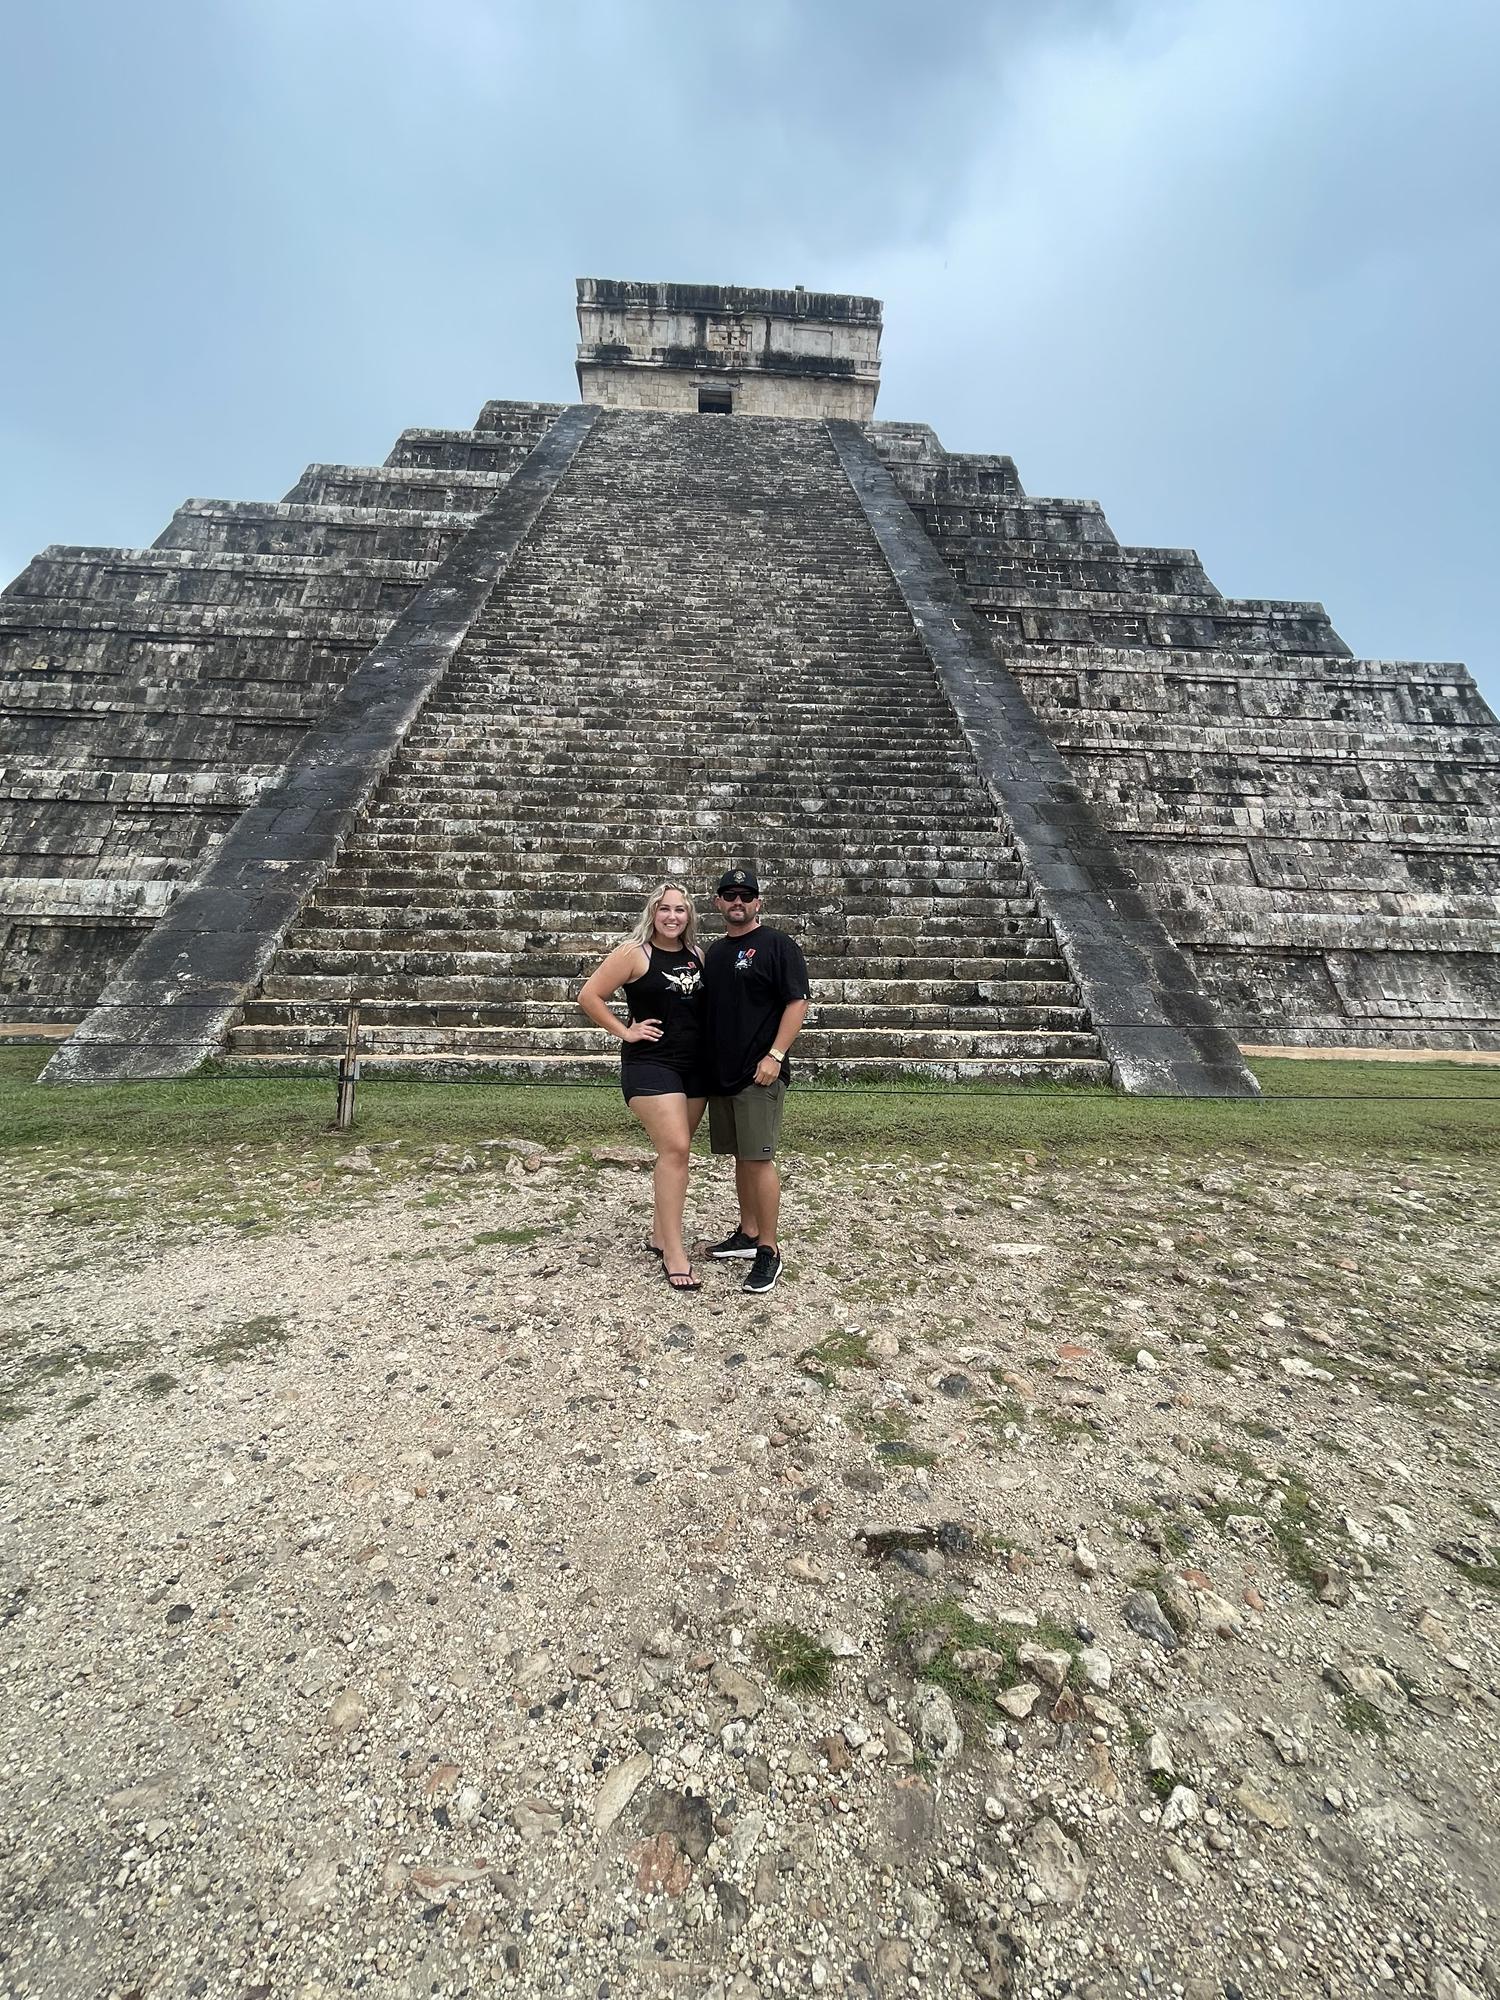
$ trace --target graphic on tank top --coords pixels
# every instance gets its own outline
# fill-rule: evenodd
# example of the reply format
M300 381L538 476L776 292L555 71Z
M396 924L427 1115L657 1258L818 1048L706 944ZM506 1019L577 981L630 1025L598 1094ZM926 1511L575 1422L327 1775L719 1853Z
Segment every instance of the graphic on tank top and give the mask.
M701 969L697 961L690 957L688 963L678 968L660 967L662 977L667 985L685 998L690 998L702 989Z

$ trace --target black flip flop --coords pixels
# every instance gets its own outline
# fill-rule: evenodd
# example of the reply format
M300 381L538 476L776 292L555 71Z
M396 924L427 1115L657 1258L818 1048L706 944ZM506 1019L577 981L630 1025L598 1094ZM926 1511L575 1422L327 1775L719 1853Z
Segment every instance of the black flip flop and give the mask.
M690 1265L686 1271L672 1272L665 1264L663 1255L662 1274L669 1287L676 1292L685 1293L701 1291L702 1282L693 1271Z

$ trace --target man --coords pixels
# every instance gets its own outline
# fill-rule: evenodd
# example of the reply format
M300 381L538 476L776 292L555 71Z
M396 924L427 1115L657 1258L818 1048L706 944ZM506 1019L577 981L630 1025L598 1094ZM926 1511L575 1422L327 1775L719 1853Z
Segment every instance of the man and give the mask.
M778 1237L780 1186L775 1157L784 1096L790 1080L789 1049L805 1018L811 992L804 955L793 938L760 922L760 886L752 870L737 867L720 879L714 903L725 921L725 935L707 950L703 974L711 1095L708 1103L712 1153L734 1156L740 1221L734 1231L709 1251L714 1258L751 1260L743 1291L762 1294L774 1288L781 1271Z

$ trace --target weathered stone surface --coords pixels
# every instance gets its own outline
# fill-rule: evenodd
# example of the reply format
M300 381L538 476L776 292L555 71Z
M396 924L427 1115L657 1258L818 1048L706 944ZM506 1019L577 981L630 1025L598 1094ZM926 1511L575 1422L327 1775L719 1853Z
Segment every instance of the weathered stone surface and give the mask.
M1069 1910L1081 1901L1087 1887L1088 1870L1079 1847L1050 1816L1044 1816L1036 1824L1019 1850L1021 1861L1031 1879L1028 1889L1028 1897L1039 1905Z
M49 548L0 594L0 732L8 748L0 799L0 1012L10 1022L77 1020L245 809L261 796L453 544L492 502L558 412L559 405L491 405L476 431L407 431L383 468L310 467L279 507L188 501L152 550Z
M649 1754L641 1752L622 1761L606 1774L595 1797L592 1813L596 1824L603 1832L614 1824L629 1803L635 1792L651 1771L653 1760Z
M281 503L185 502L151 550L47 549L0 597L0 1019L73 1023L109 995L50 1075L159 1075L219 1048L230 1013L260 982L234 1040L237 1058L328 1055L349 996L365 997L370 1052L428 1075L497 1066L548 1077L609 1067L613 1055L571 1012L571 991L665 866L696 884L745 836L814 961L817 1009L798 1050L814 1067L1115 1079L1132 1089L1249 1092L1234 1041L1500 1048L1500 727L1462 668L1352 661L1318 605L1225 600L1190 551L1122 549L1096 504L1028 498L1009 459L951 456L921 424L873 424L880 303L836 294L581 280L579 376L602 415L547 511L497 565L486 524L523 508L527 458L585 415L542 404L490 402L471 431L407 431L382 467L310 466ZM666 678L685 762L673 780L681 811L646 813L630 745ZM732 684L770 735L753 789L725 770L714 727ZM606 837L653 866L601 875L593 861ZM760 418L754 426L696 414L703 389ZM464 623L457 600L478 588L487 611Z
M1500 813L1500 725L1463 667L1353 659L1318 604L1225 599L1191 550L1122 548L1097 504L1026 496L1011 459L949 454L923 424L873 424L868 433L989 633L1000 660L1061 755L1069 774L1231 1033L1254 1044L1500 1048Z
M830 425L844 468L861 500L976 759L1004 815L1121 1085L1136 1092L1255 1096L1259 1090L1230 1038L1219 1028L1190 968L1123 868L1117 852L1068 776L1061 758L989 642L982 622L971 609L874 448L855 425Z

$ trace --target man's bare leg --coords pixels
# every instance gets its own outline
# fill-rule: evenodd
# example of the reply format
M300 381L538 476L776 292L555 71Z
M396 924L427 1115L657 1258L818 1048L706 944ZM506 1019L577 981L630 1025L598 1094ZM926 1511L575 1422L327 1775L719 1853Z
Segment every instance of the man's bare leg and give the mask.
M741 1210L741 1226L748 1235L756 1236L761 1247L776 1248L780 1200L779 1172L775 1160L754 1161L736 1159L736 1184Z
M748 1171L755 1164L735 1158L735 1178L736 1192L739 1205L739 1228L746 1236L758 1237L758 1220L752 1182Z

